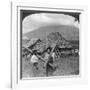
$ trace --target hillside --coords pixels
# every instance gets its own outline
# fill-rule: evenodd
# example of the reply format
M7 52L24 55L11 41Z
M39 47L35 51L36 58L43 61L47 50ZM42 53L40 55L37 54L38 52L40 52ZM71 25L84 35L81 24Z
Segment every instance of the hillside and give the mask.
M43 38L47 36L47 34L48 34L52 32L59 32L62 36L68 40L79 40L79 32L78 28L76 28L72 26L66 26L60 25L62 26L59 25L55 25L57 26L49 26L41 27L32 31L25 34L23 35L26 36L31 39L32 38Z

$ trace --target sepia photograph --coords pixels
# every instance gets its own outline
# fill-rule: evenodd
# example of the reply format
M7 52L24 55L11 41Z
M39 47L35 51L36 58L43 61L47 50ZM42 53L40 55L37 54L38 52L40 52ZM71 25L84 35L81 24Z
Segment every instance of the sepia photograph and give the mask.
M40 77L51 77L60 76L58 77L65 76L70 76L74 75L76 76L80 74L80 59L79 61L80 55L79 45L80 43L80 38L79 34L80 28L80 14L82 13L76 12L68 12L55 11L31 10L27 10L21 9L20 12L20 22L21 42L20 49L21 53L20 68L20 77L21 79L25 78Z

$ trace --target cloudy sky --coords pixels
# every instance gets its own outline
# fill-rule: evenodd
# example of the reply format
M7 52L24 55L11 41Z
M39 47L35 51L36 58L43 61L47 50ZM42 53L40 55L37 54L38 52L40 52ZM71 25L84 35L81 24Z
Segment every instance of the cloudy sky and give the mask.
M79 28L79 23L77 19L76 21L76 18L72 16L64 14L60 14L50 13L36 13L38 14L33 14L29 15L26 17L24 19L22 23L22 33L24 34L36 29L40 28L41 27L53 25L61 25L59 26L64 25L66 26L67 25L72 26L78 28Z

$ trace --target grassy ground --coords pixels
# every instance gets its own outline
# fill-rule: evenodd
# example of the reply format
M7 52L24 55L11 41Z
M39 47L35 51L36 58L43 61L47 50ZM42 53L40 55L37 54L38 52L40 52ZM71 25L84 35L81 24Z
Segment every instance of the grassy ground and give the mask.
M57 67L55 71L53 72L52 76L61 76L74 75L78 75L79 73L79 56L74 57L76 56L69 56L71 57L67 57L61 58L61 57L57 59L54 63ZM29 77L45 77L46 76L45 69L43 69L43 65L44 63L40 61L39 62L39 66L38 64L39 68L37 71L33 66L31 62L30 64L30 56L26 61L26 58L22 58L22 77L26 78Z

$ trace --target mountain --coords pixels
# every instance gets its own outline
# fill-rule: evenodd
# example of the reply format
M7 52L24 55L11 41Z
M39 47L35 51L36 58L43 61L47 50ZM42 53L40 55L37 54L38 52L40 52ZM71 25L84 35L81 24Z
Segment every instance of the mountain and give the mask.
M67 26L61 25L62 26L58 25L53 26L55 25L51 26L49 26L41 27L30 32L24 34L24 36L26 36L31 39L32 38L42 38L46 37L49 33L54 32L59 32L62 36L68 40L79 40L79 29L75 27L71 26Z

